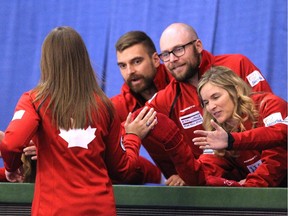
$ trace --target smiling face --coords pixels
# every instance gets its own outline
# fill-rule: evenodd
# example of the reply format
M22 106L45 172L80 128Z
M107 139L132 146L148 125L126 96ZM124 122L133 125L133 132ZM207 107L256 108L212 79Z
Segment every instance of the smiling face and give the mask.
M161 53L166 52L170 52L179 46L183 46L191 41L196 40L195 43L185 46L185 52L183 56L178 57L171 53L170 53L170 57L169 61L164 62L165 65L177 81L186 81L198 74L199 66L201 61L202 43L197 37L196 33L189 26L182 24L173 24L165 30L161 36L160 41L160 45Z
M148 53L143 44L137 44L125 49L121 52L117 50L117 63L120 69L123 79L133 92L140 94L144 91L148 89L153 85L153 81L157 71L157 67L161 64L156 52L150 57Z
M233 124L232 118L233 112L235 106L229 94L226 90L222 88L212 84L211 82L207 82L201 89L200 94L201 97L203 102L204 108L208 112L216 119L219 124L226 122L232 124Z

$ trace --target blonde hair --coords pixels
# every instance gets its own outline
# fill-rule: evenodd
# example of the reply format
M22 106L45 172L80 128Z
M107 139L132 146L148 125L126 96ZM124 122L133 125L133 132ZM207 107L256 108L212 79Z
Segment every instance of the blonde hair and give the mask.
M40 101L42 102L49 97L49 102L46 108L45 112L50 108L53 120L56 126L67 130L70 128L84 128L87 122L92 122L92 113L98 115L99 106L95 99L95 94L98 95L101 100L112 117L114 112L113 106L109 99L104 93L97 82L96 76L91 64L87 49L80 35L73 28L64 26L62 27L57 27L50 32L45 39L42 46L41 67L41 78L39 84L34 90L37 96L35 102ZM74 122L70 122L72 118Z
M22 154L21 158L23 165L23 169L24 181L22 182L33 183L35 182L36 174L36 161L32 160L31 161L31 156L27 156L24 154Z
M220 66L215 66L208 70L201 78L198 85L197 90L199 97L202 102L201 94L200 93L203 86L209 82L214 85L226 90L228 93L235 106L232 114L232 118L236 124L232 126L224 122L219 125L228 132L245 131L246 129L244 123L249 119L252 123L252 127L255 127L259 115L257 110L255 107L254 101L250 98L251 91L251 87L246 83L237 75L230 69L226 67ZM212 119L219 124L207 110L203 106L203 127L207 130L214 130L210 123Z

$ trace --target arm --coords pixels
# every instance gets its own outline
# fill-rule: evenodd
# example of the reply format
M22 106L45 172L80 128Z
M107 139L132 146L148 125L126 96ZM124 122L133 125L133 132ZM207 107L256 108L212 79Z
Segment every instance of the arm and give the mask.
M259 104L259 119L257 128L253 129L240 133L231 133L234 139L233 147L236 149L243 149L251 146L255 149L261 150L262 149L266 149L278 146L287 146L287 131L288 127L287 108L287 102L280 98L272 94L259 94L252 97L256 102L254 103Z
M141 140L139 136L143 137L153 128L156 123L154 118L155 114L153 111L149 112L145 115L147 108L144 108L139 114L133 121L130 113L128 116L125 125L126 130L126 134L121 137L121 130L124 130L124 128L121 129L120 119L116 116L111 125L110 131L106 141L106 150L105 154L106 162L110 177L117 182L118 181L123 182L127 182L131 176L130 173L135 171L137 169L139 160L139 149L141 144ZM146 124L148 120L152 122L148 127ZM113 158L113 160L110 159Z
M157 114L158 123L155 127L150 133L149 136L151 136L158 140L164 146L165 150L168 154L173 162L176 169L177 173L180 177L185 183L187 185L203 185L205 181L204 174L201 168L201 164L197 162L194 158L192 151L189 145L185 143L183 137L175 123L170 119L166 116L160 113ZM177 182L174 183L178 184Z
M254 172L247 175L246 180L243 186L248 187L275 187L280 186L282 182L287 176L287 148L281 147L277 147L275 148L269 149L262 151L261 158L262 163Z
M38 127L39 122L39 118L36 112L32 103L32 100L29 93L23 94L18 103L15 110L14 116L12 120L9 124L6 130L4 139L1 144L1 151L4 162L4 165L8 175L8 180L13 181L12 177L13 178L19 174L19 169L22 164L21 158L22 152L24 147L28 145L29 142L34 135Z
M202 136L200 137L194 138L193 141L195 145L199 145L201 149L211 148L216 150L228 148L228 149L243 150L263 150L279 146L287 146L287 126L288 122L287 117L287 102L281 99L276 96L271 94L267 94L267 95L261 98L259 109L259 120L258 127L253 129L248 130L243 132L233 132L229 134L217 124L213 121L211 121L211 125L214 127L215 131L210 131L198 130L194 132Z

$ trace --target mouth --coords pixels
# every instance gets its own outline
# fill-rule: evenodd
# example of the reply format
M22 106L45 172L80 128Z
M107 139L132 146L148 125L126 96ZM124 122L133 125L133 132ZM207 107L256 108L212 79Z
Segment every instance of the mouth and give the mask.
M172 65L170 68L170 70L175 72L178 73L176 72L181 72L182 68L183 68L184 64L180 64L182 65Z
M221 115L221 111L216 111L218 112L215 112L212 114L215 119L218 119Z
M137 84L141 83L141 78L139 77L133 77L129 79L129 83L132 85L139 85Z

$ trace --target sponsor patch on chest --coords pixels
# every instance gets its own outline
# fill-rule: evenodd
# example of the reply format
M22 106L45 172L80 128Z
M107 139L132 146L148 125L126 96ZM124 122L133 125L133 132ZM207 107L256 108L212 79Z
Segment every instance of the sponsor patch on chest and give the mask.
M262 163L262 161L260 160L256 161L255 163L248 165L247 166L248 169L250 173L256 172L255 171Z
M247 77L249 84L250 82L251 87L253 87L259 83L260 81L264 81L265 80L264 78L259 71L256 70L254 71L250 74Z
M181 123L183 128L186 129L194 127L203 123L203 118L200 112L198 111L191 113L180 117L179 119Z

